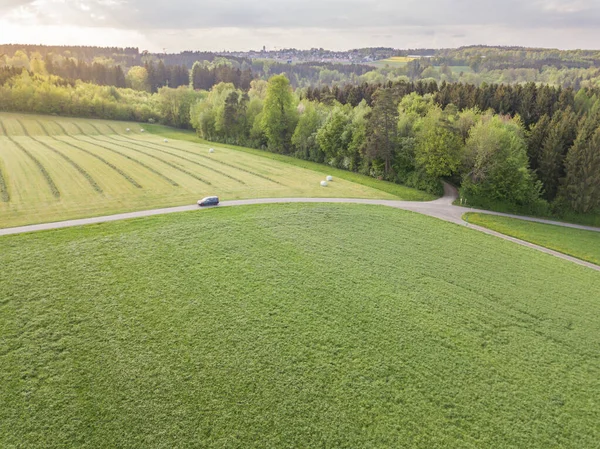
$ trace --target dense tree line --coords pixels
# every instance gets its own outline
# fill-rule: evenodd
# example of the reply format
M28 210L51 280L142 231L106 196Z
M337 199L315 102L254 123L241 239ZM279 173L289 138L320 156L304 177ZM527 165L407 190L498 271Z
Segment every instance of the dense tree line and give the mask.
M442 49L435 52L432 62L440 65L471 66L475 71L484 70L492 70L510 68L532 68L540 70L545 66L550 66L558 68L579 68L600 67L600 50L564 50L541 48L509 47L467 46L454 49Z
M581 88L600 88L600 67L595 63L597 52L563 52L551 50L537 51L533 49L502 49L482 47L438 51L430 58L413 59L403 66L373 66L362 63L344 64L320 61L300 62L293 63L269 59L254 59L228 54L224 57L214 53L202 52L184 52L177 54L154 54L131 49L80 47L54 47L32 46L6 46L6 53L0 53L0 66L20 67L40 73L33 65L44 63L51 74L98 84L123 87L123 73L138 67L146 67L150 80L147 84L152 92L166 85L177 87L183 83L183 72L192 70L196 63L215 68L204 70L218 73L205 73L201 75L202 81L195 83L205 89L221 82L230 82L247 87L250 79L257 78L266 79L275 74L285 74L294 88L302 88L365 83L379 85L390 82L419 80L480 85L485 84L524 84L528 82L542 83L577 90ZM397 54L431 55L430 51L392 51ZM368 54L355 50L347 52L334 52L354 58ZM370 49L377 54L389 54L391 49ZM156 81L152 79L154 75L148 65L154 65L158 72ZM323 50L310 50L308 54L328 54ZM555 59L561 64L545 64ZM160 76L167 70L173 72L166 76ZM456 67L456 63L470 67ZM209 84L211 76L215 83Z
M460 84L411 83L407 82L382 84L373 92L370 85L332 89L326 88L294 92L286 76L276 75L267 82L255 80L247 93L230 84L219 84L191 108L192 126L206 139L262 148L351 170L431 191L439 191L440 179L450 179L461 186L462 201L486 207L540 214L574 212L581 213L597 213L600 207L600 101L596 92L581 89L576 95L572 90L532 84L521 86L494 85L478 87Z
M0 86L0 111L10 111L109 119L145 122L152 121L161 121L166 124L181 128L190 128L190 109L193 104L206 96L206 92L190 90L186 85L177 89L162 87L154 94L144 91L119 88L63 79L52 75L45 76L26 71L15 71L11 69L0 69L0 81L5 80Z

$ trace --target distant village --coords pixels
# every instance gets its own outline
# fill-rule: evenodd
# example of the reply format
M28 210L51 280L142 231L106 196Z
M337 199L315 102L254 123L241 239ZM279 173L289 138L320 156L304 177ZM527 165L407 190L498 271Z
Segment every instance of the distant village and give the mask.
M290 63L314 62L335 63L358 64L368 63L385 59L395 56L406 56L414 54L416 56L430 56L434 54L435 50L401 50L390 48L370 48L356 49L345 51L334 51L321 48L313 48L309 50L302 50L290 48L278 49L277 48L269 49L265 46L260 50L253 50L245 52L240 51L234 52L220 52L219 54L223 56L233 56L242 58L259 59L266 59Z

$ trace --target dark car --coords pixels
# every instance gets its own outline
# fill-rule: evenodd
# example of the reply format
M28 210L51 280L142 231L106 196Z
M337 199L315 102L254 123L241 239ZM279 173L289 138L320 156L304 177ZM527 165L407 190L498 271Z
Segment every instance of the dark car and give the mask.
M219 198L216 196L209 196L211 197L206 197L201 200L198 201L198 205L202 207L207 206L215 206L219 204Z

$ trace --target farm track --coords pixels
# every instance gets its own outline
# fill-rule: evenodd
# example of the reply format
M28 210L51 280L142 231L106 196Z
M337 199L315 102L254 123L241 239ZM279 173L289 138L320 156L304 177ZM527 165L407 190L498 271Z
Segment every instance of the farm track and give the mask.
M209 185L213 185L208 181L207 181L195 174L170 162L153 155L149 154L137 149L123 146L123 147L135 152L157 160L162 163L195 179L204 184ZM96 142L107 144L112 144L94 136L86 134L75 124L74 124L80 131L84 136L93 140ZM97 145L106 149L117 152L117 151L109 148L102 145ZM119 154L123 153L118 152ZM136 159L130 158L134 160Z
M25 135L42 146L56 154L67 162L77 170L88 182L95 191L100 194L103 194L103 190L92 176L82 167L70 158L58 150L42 141L30 135L25 126L18 119L17 121L23 129ZM43 131L46 136L50 137L46 129L42 123L38 121L36 121Z
M134 179L129 175L113 164L106 160L100 156L90 151L80 147L70 142L65 141L61 140L54 136L51 137L57 141L65 144L73 148L83 152L95 158L103 163L108 166L115 171L136 188L142 188L142 186ZM65 137L70 137L78 141L74 136L69 136L63 126L57 122L55 122L65 133ZM115 152L119 155L121 153ZM126 157L128 156L122 155Z
M52 194L55 198L59 199L61 195L59 190L51 176L47 170L44 166L30 151L23 147L20 143L16 141L10 136L7 133L3 123L0 121L0 127L3 133L7 138L10 141L18 148L22 151L32 160L39 170L44 178L50 189Z
M209 167L198 162L182 156L166 151L163 149L153 148L147 145L143 145L136 142L142 142L140 141L132 142L133 139L128 139L124 140L118 139L112 136L107 135L103 135L102 137L110 139L120 144L127 143L149 150L156 151L178 158L192 164L194 164L207 170L212 171L230 179L243 185L246 185L246 183L239 179L219 170Z
M238 170L243 172L266 180L279 185L283 185L283 184L266 176L238 166L211 158L207 156L197 153L179 148L174 148L174 150L202 158L224 166ZM158 148L158 145L148 141L133 138L128 136L123 136L128 140L139 142L143 142L148 145L152 145ZM115 132L114 128L108 125L111 130ZM121 134L117 133L117 135L122 136Z

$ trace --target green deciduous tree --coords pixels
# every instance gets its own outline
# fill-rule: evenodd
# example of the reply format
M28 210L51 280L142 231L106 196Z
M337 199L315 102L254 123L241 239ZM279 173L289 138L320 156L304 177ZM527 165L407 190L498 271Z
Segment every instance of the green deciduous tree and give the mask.
M420 121L416 135L415 158L418 167L427 173L428 176L435 178L449 177L458 172L461 164L463 151L463 143L461 137L456 133L448 120L445 112L437 107L430 110L428 114Z
M292 136L292 144L295 149L295 155L301 159L312 160L316 162L323 162L324 158L324 154L321 150L317 141L317 133L324 120L323 115L320 113L318 104L304 100L299 107L299 120L293 135Z
M184 86L175 89L164 87L159 89L157 95L157 108L162 117L162 121L169 125L181 128L188 128L191 126L190 119L190 111L193 104L206 96L206 93L196 92Z
M148 73L147 68L139 66L135 66L130 68L126 76L127 84L131 89L142 91L150 91L150 87Z
M263 127L267 140L270 151L282 153L288 153L291 148L291 138L294 132L297 121L297 112L294 106L294 97L292 93L289 81L284 75L277 75L269 78L262 117Z
M523 125L517 120L487 115L474 127L467 142L467 172L463 177L463 194L473 199L480 198L518 205L532 204L539 200L541 184L535 181L533 174L529 169Z
M335 166L341 166L342 159L348 154L348 147L352 139L351 114L351 109L347 107L343 107L338 105L333 108L326 119L324 125L317 131L317 142L324 153L329 163Z

